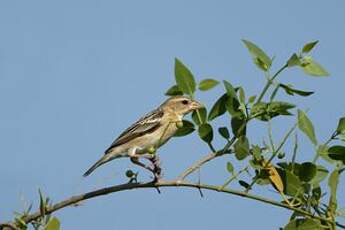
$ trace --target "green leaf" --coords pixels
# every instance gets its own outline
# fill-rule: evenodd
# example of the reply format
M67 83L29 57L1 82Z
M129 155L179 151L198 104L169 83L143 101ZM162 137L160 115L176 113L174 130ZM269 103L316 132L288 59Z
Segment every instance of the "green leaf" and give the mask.
M238 99L237 96L235 88L228 82L224 80L223 82L227 93L228 97L226 101L225 106L228 111L231 115L232 116L241 116L242 113L239 108L240 104Z
M199 84L199 90L204 91L205 91L209 90L213 88L219 84L219 81L212 79L204 79L206 80L202 80Z
M240 136L237 141L234 145L234 149L235 155L238 160L242 160L246 158L250 153L249 150L250 152L249 146L249 142L246 136Z
M230 97L238 99L237 98L236 91L234 87L233 88L232 84L225 80L223 80L223 83L225 87L227 94Z
M200 138L207 143L211 143L213 139L213 130L211 125L206 123L199 126L199 130L198 130Z
M265 119L265 115L267 115L267 112L268 104L263 102L261 102L254 104L255 105L251 108L250 115L252 117L254 117L261 120L265 120L268 121Z
M298 57L296 53L294 53L289 59L287 62L288 67L300 66L302 64L299 57Z
M344 146L337 145L333 146L329 148L328 149L328 155L331 159L341 161L342 161L344 165L345 163L345 146Z
M249 105L250 104L253 104L255 101L257 96L255 95L251 96L250 96L248 100Z
M38 190L39 194L40 202L39 206L41 215L44 216L45 216L46 210L46 205L47 205L45 201L44 197L40 189Z
M239 93L239 101L243 104L245 104L245 93L243 88L241 87L240 86L238 91Z
M248 189L250 186L248 183L242 180L240 180L238 181L240 185L246 189Z
M302 47L302 52L305 53L309 53L315 46L319 41L312 41L314 42L310 42L304 45L303 49Z
M275 101L273 102L268 103L267 112L268 116L271 118L275 117L279 115L291 115L291 114L288 110L296 107L294 105L290 103L279 101Z
M176 137L180 137L185 136L191 133L195 130L194 125L192 122L185 120L181 121L183 122L183 126L179 128L178 129L176 133L173 135Z
M232 97L228 97L226 101L225 106L227 110L231 116L244 116L244 114L241 109L241 106L237 98ZM244 108L245 110L245 105Z
M297 176L288 170L285 170L280 168L276 168L283 182L284 186L284 194L288 195L293 197L296 196L303 194L304 189L300 180Z
M293 219L295 220L291 220L284 228L284 230L322 230L325 228L322 228L321 224L318 220L308 219Z
M337 169L335 169L331 174L328 181L328 185L330 189L330 200L333 205L336 206L337 202L337 189L339 181L339 170Z
M312 184L318 184L324 180L327 176L329 172L324 166L320 165L318 165L317 168L316 174L314 178L309 182Z
M328 148L330 148L326 145L321 144L321 145L318 146L317 150L317 154L323 158L325 160L331 164L335 164L339 162L335 160L334 160L329 157Z
M265 71L267 71L270 67L272 63L272 61L264 51L256 45L250 41L243 39L242 40L246 47L249 51L253 59L255 64L261 69Z
M207 112L206 108L200 108L202 109L194 110L192 114L192 118L196 125L197 124L199 126L204 123L206 123L207 117ZM199 112L199 116L198 114ZM201 122L200 120L201 118Z
M234 173L234 169L232 164L230 163L232 162L227 162L227 167L226 167L228 172L232 174Z
M290 109L295 108L295 105L287 102L279 101L273 101L268 104L268 111L274 113L280 112L282 111L286 111Z
M186 94L190 95L191 96L193 95L196 89L196 85L193 74L192 73L179 59L175 58L175 79L179 89Z
M305 57L304 57L302 61L302 65L301 65L305 73L312 76L329 76L329 74L326 69L325 69L318 63L311 58L312 57L307 56Z
M319 202L322 196L322 191L319 185L320 184L315 184L313 185L312 194L312 199L313 199L318 202Z
M300 96L308 96L314 94L314 92L312 91L305 91L299 90L292 88L292 86L282 84L278 85L285 90L285 91L288 95L292 95L296 94Z
M44 229L45 230L60 230L60 224L59 220L55 217L54 217L50 219L48 223Z
M267 103L261 102L254 105L251 110L251 116L263 121L268 121L274 117L281 115L291 115L291 114L288 109L292 109L296 106L290 103L279 101L272 101L274 102Z
M231 123L232 131L234 135L234 136L238 137L247 135L246 134L246 121L245 117L241 116L234 116L233 118L232 116Z
M343 117L339 119L337 130L336 130L338 134L345 132L345 117Z
M177 85L174 85L168 89L165 94L165 95L170 96L183 95L183 92L179 89Z
M208 116L208 120L210 121L222 115L226 112L226 107L225 105L228 98L228 96L227 94L223 94L216 102L213 106Z
M299 173L298 175L301 181L305 182L309 182L310 181L315 177L317 173L317 169L316 165L310 162L305 162L301 164L299 168Z
M252 148L252 153L254 157L254 159L259 161L262 160L262 154L263 150L257 145L253 145Z
M230 138L230 134L228 128L226 127L220 127L218 130L219 133L223 138L228 139Z
M298 126L301 131L306 135L308 136L308 137L314 145L317 145L317 141L313 125L309 118L307 116L302 110L298 110Z

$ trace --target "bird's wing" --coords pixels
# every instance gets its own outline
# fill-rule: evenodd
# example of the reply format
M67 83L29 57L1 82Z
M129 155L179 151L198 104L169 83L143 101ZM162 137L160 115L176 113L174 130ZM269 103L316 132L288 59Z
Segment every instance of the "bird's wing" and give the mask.
M163 110L159 108L159 109L154 110L151 112L142 117L123 132L111 145L105 152L105 154L109 153L111 149L118 146L128 142L129 141L134 139L134 138L142 136L149 132L150 132L158 128L160 124L160 122L164 114Z

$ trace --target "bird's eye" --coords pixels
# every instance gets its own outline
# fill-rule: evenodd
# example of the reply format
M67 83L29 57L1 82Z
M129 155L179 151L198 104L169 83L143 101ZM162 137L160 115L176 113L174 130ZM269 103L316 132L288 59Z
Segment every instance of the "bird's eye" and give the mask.
M190 102L188 100L182 100L182 104L186 105Z

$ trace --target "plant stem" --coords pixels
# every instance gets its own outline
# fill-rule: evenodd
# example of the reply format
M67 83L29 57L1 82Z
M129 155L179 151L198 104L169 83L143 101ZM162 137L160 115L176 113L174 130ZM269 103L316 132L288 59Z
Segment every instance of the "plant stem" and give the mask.
M272 127L271 120L269 120L268 123L268 132L270 144L273 152L275 152L275 147L273 138Z
M264 165L263 168L264 168L268 167L271 162L279 152L284 145L288 139L288 138L295 129L297 127L297 123L294 124L294 125L285 135L278 147L273 153L271 157L269 159ZM249 192L255 184L259 178L257 177L255 177L251 184L246 188L245 192Z
M215 153L216 152L217 152L213 145L211 144L213 143L207 143L211 151Z
M273 76L273 77L268 79L267 82L258 98L256 103L262 102L261 101L269 88L280 73L288 67L288 64L287 63L279 69Z
M337 137L338 134L336 130L331 136L323 145L326 146L333 140ZM316 163L316 162L318 159L320 155L320 154L317 150L314 158L312 162L315 163Z
M294 144L293 154L291 162L292 164L292 171L294 171L296 156L297 156L298 144L298 140L297 133L295 133Z
M248 170L248 166L246 166L246 167L234 174L230 177L229 177L225 183L221 186L221 190L228 186L235 178L236 180L238 176L244 172Z
M188 176L196 170L198 169L204 164L214 159L215 158L219 157L223 155L228 154L228 153L221 151L217 151L219 152L212 152L202 158L194 163L193 165L189 167L182 173L178 176L177 181L182 181Z

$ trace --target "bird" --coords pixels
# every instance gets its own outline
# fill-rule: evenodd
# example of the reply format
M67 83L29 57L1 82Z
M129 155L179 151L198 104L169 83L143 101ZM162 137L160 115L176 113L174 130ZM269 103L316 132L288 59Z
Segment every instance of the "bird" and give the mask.
M184 116L193 111L204 107L201 103L186 96L179 95L177 96L171 96L157 108L142 117L123 132L113 142L106 150L103 156L82 175L85 177L91 174L98 167L114 159L125 157L129 157L132 161L132 162L144 167L148 168L137 160L143 156L150 155L150 151L157 149L168 141L176 132Z

